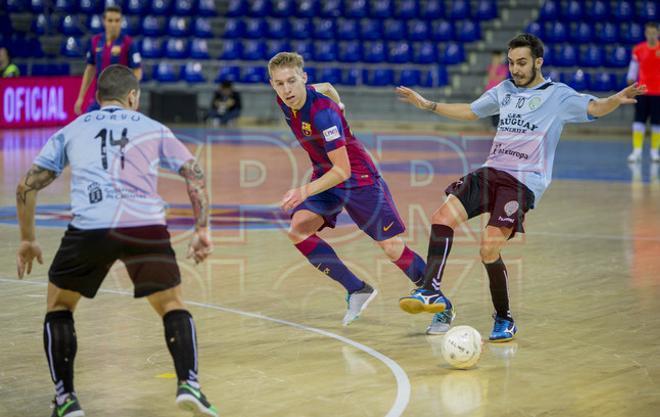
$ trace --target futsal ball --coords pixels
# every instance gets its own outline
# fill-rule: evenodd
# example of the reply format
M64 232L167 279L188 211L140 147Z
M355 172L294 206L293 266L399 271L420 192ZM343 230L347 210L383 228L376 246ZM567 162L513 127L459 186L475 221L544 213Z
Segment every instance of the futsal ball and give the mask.
M475 365L480 358L482 341L480 333L475 329L469 326L462 325L451 328L445 335L442 342L442 357L453 367L459 369L466 369Z

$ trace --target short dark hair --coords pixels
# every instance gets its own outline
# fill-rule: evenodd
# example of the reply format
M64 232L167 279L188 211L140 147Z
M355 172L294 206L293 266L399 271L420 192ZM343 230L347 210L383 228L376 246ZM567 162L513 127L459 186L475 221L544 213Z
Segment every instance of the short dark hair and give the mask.
M112 12L117 13L121 15L122 14L122 10L120 6L116 5L109 5L111 6L107 6L104 10L103 17L105 17L108 12Z
M657 29L658 27L658 26L657 22L650 21L645 24L645 28L652 28Z
M232 81L226 80L225 80L221 82L221 86L222 88L226 88L228 89L233 87L233 85Z
M542 42L539 38L534 35L528 33L524 33L518 35L509 41L508 46L509 50L522 47L527 47L529 48L534 59L538 58L542 58L544 55L544 46Z
M125 100L131 90L139 90L139 82L131 70L127 66L116 64L109 66L101 72L97 84L97 95L99 101L108 101L112 100L121 101Z

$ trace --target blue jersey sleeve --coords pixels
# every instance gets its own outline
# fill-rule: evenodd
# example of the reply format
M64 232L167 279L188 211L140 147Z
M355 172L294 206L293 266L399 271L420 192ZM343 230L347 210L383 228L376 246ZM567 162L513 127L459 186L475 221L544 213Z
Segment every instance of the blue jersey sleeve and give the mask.
M471 103L470 107L473 113L482 118L494 115L499 114L500 108L498 100L498 96L497 92L501 84L497 86L490 89L484 93L476 100Z
M65 147L65 136L62 129L50 138L34 160L34 164L54 172L59 176L64 169L68 164L68 160Z
M588 114L588 105L590 101L598 99L591 95L579 93L567 86L562 86L559 97L559 105L558 107L561 119L567 123L582 123L592 121L596 119Z
M163 135L159 150L160 167L178 173L184 163L194 158L190 152L182 142L172 133L170 129L163 127Z
M129 48L128 55L128 66L131 68L141 68L141 55L138 49L136 41L131 41Z
M346 145L346 141L341 118L337 111L331 108L326 108L318 111L314 116L313 122L316 129L320 132L324 142L325 151L329 152Z

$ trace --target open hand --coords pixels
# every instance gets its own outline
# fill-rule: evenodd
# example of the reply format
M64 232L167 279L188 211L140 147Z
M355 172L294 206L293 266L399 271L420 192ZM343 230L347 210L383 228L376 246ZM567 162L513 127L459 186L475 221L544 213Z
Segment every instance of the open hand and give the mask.
M30 241L22 240L16 254L17 270L18 277L22 279L25 273L30 274L32 269L32 263L35 258L39 264L43 264L42 253L40 246L36 241Z

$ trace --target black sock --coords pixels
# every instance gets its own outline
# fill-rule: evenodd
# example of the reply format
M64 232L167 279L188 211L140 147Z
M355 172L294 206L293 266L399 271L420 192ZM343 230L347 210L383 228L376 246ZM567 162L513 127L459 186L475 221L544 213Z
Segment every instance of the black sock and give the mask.
M451 250L454 232L449 226L437 224L433 224L429 241L427 261L424 278L424 289L435 291L439 291L441 282L447 259Z
M56 387L57 396L61 396L66 393L74 392L74 361L77 350L77 342L72 311L67 310L50 312L46 314L44 324L44 347L49 366L51 377Z
M498 317L505 318L513 320L510 312L508 290L508 274L505 265L501 257L497 261L488 264L484 263L489 278L492 301Z
M196 331L193 318L189 312L185 310L172 310L165 314L163 318L167 346L173 359L179 383L188 382L198 389L198 363L197 350Z

